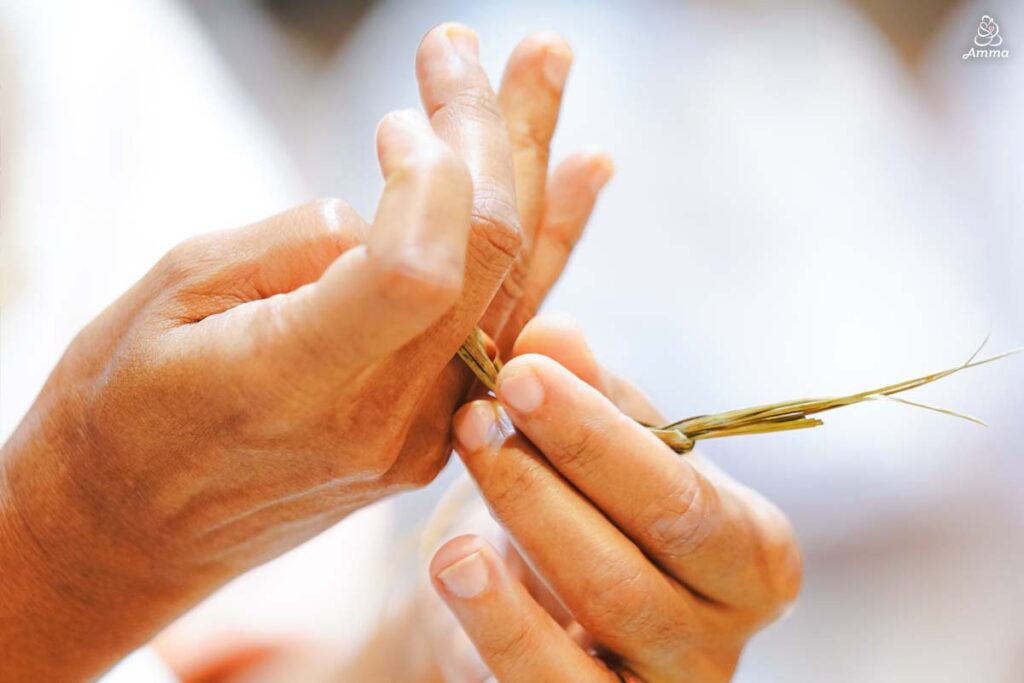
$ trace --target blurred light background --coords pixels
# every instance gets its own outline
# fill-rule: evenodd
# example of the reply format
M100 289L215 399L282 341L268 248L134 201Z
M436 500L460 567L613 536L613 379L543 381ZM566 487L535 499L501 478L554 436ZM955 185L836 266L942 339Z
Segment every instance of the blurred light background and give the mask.
M3 0L0 4L3 247L0 257L0 437L11 432L73 334L178 241L194 233L240 224L316 196L340 196L370 217L380 187L372 134L382 114L418 104L412 59L421 34L439 21L460 20L479 31L483 62L496 83L514 43L533 30L552 29L568 37L576 55L553 158L590 144L610 150L618 170L548 308L576 315L603 362L647 390L667 414L678 417L803 396L862 389L949 366L967 357L991 328L993 352L1024 343L1024 171L1024 5L1012 2L839 0L609 1L530 0L496 4L470 0L347 2L144 0L108 4ZM827 426L814 431L709 442L703 451L739 479L772 498L793 520L807 558L805 589L794 612L754 640L740 665L739 681L1019 681L1024 679L1024 462L1024 360L1014 359L924 389L915 398L981 416L988 429L895 405L869 404L826 416ZM211 633L311 634L353 648L393 595L394 582L410 562L410 540L460 466L455 461L435 486L362 512L322 537L231 585L182 625L179 649ZM963 60L983 13L997 18L1011 57L999 60Z

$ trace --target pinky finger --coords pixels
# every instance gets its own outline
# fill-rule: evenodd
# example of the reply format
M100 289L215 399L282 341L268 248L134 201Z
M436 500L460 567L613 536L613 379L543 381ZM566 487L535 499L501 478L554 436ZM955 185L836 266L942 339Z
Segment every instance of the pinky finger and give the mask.
M563 160L553 172L547 186L544 205L528 267L528 274L523 286L523 294L510 322L504 329L499 344L502 349L507 349L514 340L522 326L534 316L547 294L561 274L576 243L582 235L600 192L615 171L611 157L602 152L578 152Z
M549 681L611 682L621 680L579 647L570 637L509 573L504 563L494 548L475 536L461 536L445 544L432 559L430 571L435 588L458 620L496 680L506 683Z

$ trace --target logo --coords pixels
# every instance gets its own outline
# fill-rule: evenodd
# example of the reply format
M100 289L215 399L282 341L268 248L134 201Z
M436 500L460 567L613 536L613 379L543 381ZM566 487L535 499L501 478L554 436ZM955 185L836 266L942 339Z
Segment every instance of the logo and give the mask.
M1003 43L1003 38L1000 34L999 24L990 15L983 15L980 21L973 41L975 47L971 47L968 52L962 54L962 59L981 58L1007 58L1011 55L1008 49L998 49Z

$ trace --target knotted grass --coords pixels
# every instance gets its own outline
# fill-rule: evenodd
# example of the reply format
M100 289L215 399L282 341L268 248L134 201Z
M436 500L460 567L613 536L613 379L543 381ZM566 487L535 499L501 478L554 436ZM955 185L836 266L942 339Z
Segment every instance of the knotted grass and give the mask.
M990 363L1020 352L1024 349L1020 348L986 358L978 358L988 341L987 336L980 346L963 364L924 376L873 389L843 396L792 400L712 414L693 416L661 426L641 423L677 453L683 454L692 450L697 441L732 436L769 433L817 427L825 423L820 419L812 416L834 409L873 400L890 400L914 407L930 410L985 426L980 420L951 410L909 400L895 395L926 385L967 369ZM459 349L458 355L481 382L491 391L495 390L497 376L502 366L493 345L480 329L476 328Z

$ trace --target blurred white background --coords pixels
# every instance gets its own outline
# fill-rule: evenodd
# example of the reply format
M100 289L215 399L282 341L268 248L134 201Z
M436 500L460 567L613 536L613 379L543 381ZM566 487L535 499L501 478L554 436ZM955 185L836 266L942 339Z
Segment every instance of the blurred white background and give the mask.
M483 61L496 82L513 44L532 30L551 29L568 37L576 55L553 157L595 143L611 152L618 170L549 308L575 314L603 362L645 388L668 415L681 416L809 395L848 392L944 368L966 358L991 328L993 352L1024 343L1024 192L1024 5L1012 3L829 1L482 2L390 0L361 3L142 0L104 4L3 0L0 4L3 249L0 254L0 438L12 431L71 336L176 242L193 233L244 223L314 196L341 196L369 217L380 189L372 136L386 111L418 104L412 61L421 34L441 20L459 20L479 31ZM988 429L895 405L867 405L828 415L821 430L709 442L705 454L782 506L797 528L807 559L805 587L795 612L754 640L739 668L740 681L1018 681L1024 679L1023 468L1024 361L1017 358L927 387L914 397L981 416ZM379 614L413 533L459 466L454 461L440 483L360 514L307 546L241 579L193 616L193 632L313 633L351 647ZM1003 60L963 60L983 13L997 18L1011 56Z

